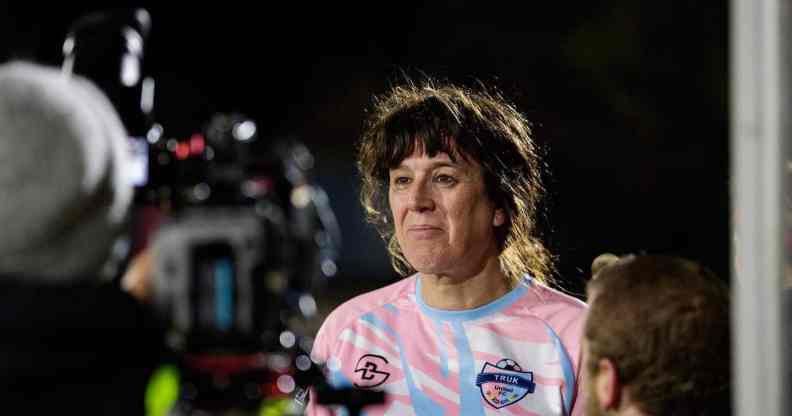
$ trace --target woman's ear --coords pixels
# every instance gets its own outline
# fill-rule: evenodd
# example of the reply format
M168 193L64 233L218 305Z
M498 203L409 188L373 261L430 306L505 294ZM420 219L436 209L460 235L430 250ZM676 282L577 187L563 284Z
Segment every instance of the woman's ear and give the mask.
M594 381L595 384L594 391L598 398L602 410L607 410L618 409L620 405L622 390L623 386L621 385L615 365L610 359L604 358L598 362L598 371Z
M503 225L506 221L506 215L503 209L497 208L499 209L495 209L493 216L493 226L497 227Z

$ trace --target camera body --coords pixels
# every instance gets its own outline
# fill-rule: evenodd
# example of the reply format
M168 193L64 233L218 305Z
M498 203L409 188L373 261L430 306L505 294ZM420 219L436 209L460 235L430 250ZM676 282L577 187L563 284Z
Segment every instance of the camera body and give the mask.
M340 236L326 196L311 180L312 156L302 144L293 139L259 142L255 121L238 114L216 114L200 131L183 140L171 138L149 144L147 155L150 181L138 188L141 204L156 206L162 217L151 239L153 258L152 291L154 308L167 326L167 345L175 354L182 379L181 394L176 414L190 414L195 411L214 412L231 409L254 412L263 400L289 399L299 389L297 372L310 370L316 365L307 359L312 337L300 329L318 313L311 292L335 271L334 263Z
M83 75L96 83L112 101L129 133L129 149L134 161L129 176L136 190L127 260L146 246L152 249L151 302L166 331L166 343L179 372L178 398L171 409L170 415L261 414L263 404L276 414L300 414L311 386L320 403L343 405L355 414L365 405L384 401L383 393L331 388L324 377L322 366L309 358L313 330L306 323L317 316L317 305L311 293L321 289L337 270L335 262L341 242L341 233L327 195L313 179L314 158L306 146L292 138L261 139L255 120L239 113L217 113L186 137L171 137L153 115L154 78L149 75L143 58L152 20L144 8L88 14L73 24L64 43L63 73Z
M309 172L290 165L289 155L306 153L307 149L295 141L272 141L269 146L258 146L254 121L240 115L217 114L202 131L184 140L169 139L163 150L149 151L149 157L156 160L159 169L151 172L153 186L142 186L138 192L169 197L156 201L164 215L153 237L154 266L153 283L155 304L175 333L172 347L180 351L190 352L279 348L273 343L293 315L309 319L316 311L310 294L316 283L327 277L317 265L334 262L339 237L333 223L325 224L322 217L334 219L328 204L319 209L318 187L310 182ZM302 172L290 179L287 170Z
M229 333L253 334L256 324L254 282L241 276L254 276L254 271L264 268L267 247L266 238L267 228L260 217L250 210L230 207L225 209L188 211L161 226L153 243L154 258L153 283L154 304L169 318L181 339L171 341L177 349L202 349L214 346L222 347Z
M180 375L179 396L170 414L221 414L231 410L255 413L262 402L280 398L289 399L298 389L296 373L317 370L304 351L310 350L311 338L299 329L318 313L311 292L336 271L335 260L340 243L340 233L326 194L312 181L313 157L306 147L292 138L263 140L259 135L256 121L242 114L218 113L196 127L188 137L173 137L154 118L154 80L147 69L144 52L151 25L151 18L143 8L94 13L81 18L72 25L63 46L63 73L78 74L94 81L115 106L129 134L129 150L134 160L128 177L136 187L127 260L145 246L152 249L151 302L166 332L165 341Z

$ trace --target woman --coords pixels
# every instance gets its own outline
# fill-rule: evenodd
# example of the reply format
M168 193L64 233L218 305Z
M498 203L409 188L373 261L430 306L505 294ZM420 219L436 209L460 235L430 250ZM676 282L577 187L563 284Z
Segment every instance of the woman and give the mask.
M370 222L376 225L387 243L394 267L407 277L391 285L357 297L339 306L327 317L318 334L312 351L315 359L326 362L332 384L386 390L386 404L365 408L367 414L474 415L501 414L582 415L579 393L579 344L585 309L584 303L545 286L552 271L549 253L535 236L535 217L543 189L540 180L541 165L526 119L500 97L453 86L429 83L397 87L378 100L359 148L359 167L363 180L361 199ZM311 401L308 414L324 414L328 410Z

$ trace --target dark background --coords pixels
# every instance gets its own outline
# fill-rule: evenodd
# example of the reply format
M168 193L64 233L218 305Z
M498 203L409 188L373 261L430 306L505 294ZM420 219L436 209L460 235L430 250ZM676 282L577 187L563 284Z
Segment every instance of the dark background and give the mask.
M327 191L342 227L344 244L337 278L319 298L327 305L396 278L378 236L364 222L358 205L354 150L372 94L381 93L403 76L425 74L469 85L479 80L497 87L533 121L536 138L547 150L548 223L545 240L558 258L559 279L566 289L580 296L592 259L603 251L677 254L699 260L725 278L729 271L728 188L727 2L642 2L615 0L606 2L486 2L479 1L391 2L362 5L314 4L306 2L258 3L255 8L224 1L186 6L138 2L150 11L154 26L145 57L157 81L156 114L169 135L180 136L198 130L215 111L239 111L255 118L264 137L296 136L308 145L316 157L317 180ZM23 58L60 66L60 48L70 22L88 11L104 10L106 6L72 3L68 6L31 2L0 5L0 60Z

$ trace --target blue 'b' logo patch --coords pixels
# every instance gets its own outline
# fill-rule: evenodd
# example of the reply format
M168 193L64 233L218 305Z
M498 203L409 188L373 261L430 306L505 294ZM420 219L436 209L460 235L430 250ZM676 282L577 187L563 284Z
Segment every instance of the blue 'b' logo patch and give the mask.
M486 361L481 371L477 376L476 384L480 389L482 396L487 403L497 409L516 403L535 390L535 385L532 372L524 372L519 365L515 361L508 359L502 359L495 366Z

